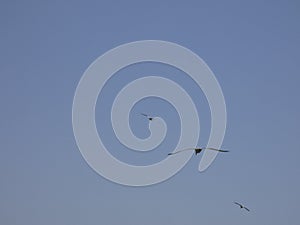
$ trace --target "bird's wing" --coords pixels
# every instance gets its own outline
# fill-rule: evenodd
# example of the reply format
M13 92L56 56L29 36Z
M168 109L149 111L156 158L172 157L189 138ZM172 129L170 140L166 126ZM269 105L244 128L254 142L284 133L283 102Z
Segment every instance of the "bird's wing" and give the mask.
M240 203L234 202L236 204L242 207L243 207Z
M247 211L251 211L246 207L243 208L246 209Z
M220 150L217 151L221 152L229 152L229 150L225 150L220 149Z
M144 116L149 117L147 114L141 113L140 114Z
M168 153L168 155L172 155L186 151L193 150L195 150L195 148L188 148L180 150L170 153Z
M217 151L222 152L230 152L227 150L225 150L213 148L205 148L205 149Z

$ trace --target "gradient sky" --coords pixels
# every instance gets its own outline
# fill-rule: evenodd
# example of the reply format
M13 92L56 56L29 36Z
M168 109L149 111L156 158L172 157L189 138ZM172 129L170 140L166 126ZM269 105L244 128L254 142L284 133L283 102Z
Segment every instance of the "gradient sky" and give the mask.
M300 136L299 77L300 3L292 1L193 1L183 3L179 1L127 1L118 2L100 1L47 1L2 1L0 9L1 40L0 45L0 100L1 104L0 147L1 151L0 164L0 223L8 225L50 225L55 224L166 225L195 224L211 225L266 224L279 225L300 223L298 208L300 197L299 163L300 155L299 140ZM153 186L136 188L115 184L96 174L86 163L77 148L72 129L72 102L76 87L84 71L96 58L112 48L124 43L147 39L156 39L174 42L189 48L201 57L210 67L220 83L226 100L228 116L228 125L223 147L230 149L230 153L219 155L209 169L202 173L198 173L198 164L201 156L193 157L184 169L167 181ZM210 130L208 105L201 91L184 75L172 68L150 63L145 63L123 69L111 79L103 91L104 95L98 99L96 120L99 134L103 135L105 143L113 149L113 154L123 160L138 165L161 160L176 141L179 134L178 117L173 108L165 102L158 99L145 99L133 108L130 120L133 130L139 137L147 137L147 121L137 114L142 110L163 117L169 125L169 131L164 148L145 155L124 150L114 137L109 122L101 117L107 116L114 93L131 79L152 73L162 74L182 84L195 100L201 122L201 134L199 145L205 145ZM233 205L233 201L241 202L251 209L250 214ZM122 77L119 73L128 74Z

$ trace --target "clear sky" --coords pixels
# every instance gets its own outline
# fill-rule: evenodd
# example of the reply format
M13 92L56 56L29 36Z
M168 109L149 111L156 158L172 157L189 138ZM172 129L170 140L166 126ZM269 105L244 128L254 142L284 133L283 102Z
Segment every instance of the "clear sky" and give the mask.
M0 140L0 223L8 225L96 224L125 225L169 225L192 224L216 225L259 224L268 225L299 224L300 156L299 140L300 136L299 75L300 6L299 1L284 1L163 1L124 1L120 2L106 1L2 1L0 9L0 99L1 105ZM153 186L136 188L119 185L102 178L87 165L77 148L72 129L72 105L75 89L84 71L96 58L112 48L124 43L147 39L155 39L175 42L190 49L200 56L210 67L221 85L227 104L228 124L223 147L230 149L230 153L218 155L213 164L203 173L198 173L199 156L192 158L183 170L167 181ZM106 145L113 149L112 154L124 161L139 165L161 160L175 143L178 136L178 116L172 107L159 99L145 99L134 107L129 122L138 137L147 137L147 121L137 114L142 111L161 116L168 122L169 129L164 149L160 148L150 153L140 154L124 150L113 135L109 121L105 119L115 91L133 78L150 73L164 73L167 78L173 78L189 91L195 100L201 122L201 134L199 145L205 145L209 134L209 109L203 94L184 74L157 64L146 63L121 70L108 82L103 96L98 98L97 111L97 127ZM233 201L241 202L251 209L250 214L233 205Z

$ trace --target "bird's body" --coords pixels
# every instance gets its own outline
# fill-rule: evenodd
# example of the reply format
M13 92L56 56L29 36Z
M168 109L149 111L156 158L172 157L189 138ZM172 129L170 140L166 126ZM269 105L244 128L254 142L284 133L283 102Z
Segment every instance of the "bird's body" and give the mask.
M195 155L196 155L202 151L204 149L200 148L195 148Z
M237 202L234 202L234 204L238 205L241 209L246 209L244 210L250 211L248 208L241 204Z
M202 151L203 150L211 150L221 152L230 152L227 150L218 149L212 148L188 148L174 152L168 154L168 155L172 155L185 151L193 150L195 151L195 155L196 155Z

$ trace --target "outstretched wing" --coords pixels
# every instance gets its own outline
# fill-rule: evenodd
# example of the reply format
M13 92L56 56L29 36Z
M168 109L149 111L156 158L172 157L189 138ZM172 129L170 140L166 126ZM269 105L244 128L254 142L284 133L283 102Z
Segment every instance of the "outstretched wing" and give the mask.
M246 207L243 208L246 209L247 211L251 211Z
M234 202L235 204L241 206L239 207L243 207L240 203Z
M149 117L147 114L141 113L140 114L146 117Z
M187 148L185 149L180 150L170 153L168 153L168 155L172 155L186 151L195 150L195 148Z
M222 152L230 152L227 150L225 150L213 148L205 148L205 149L217 151Z

